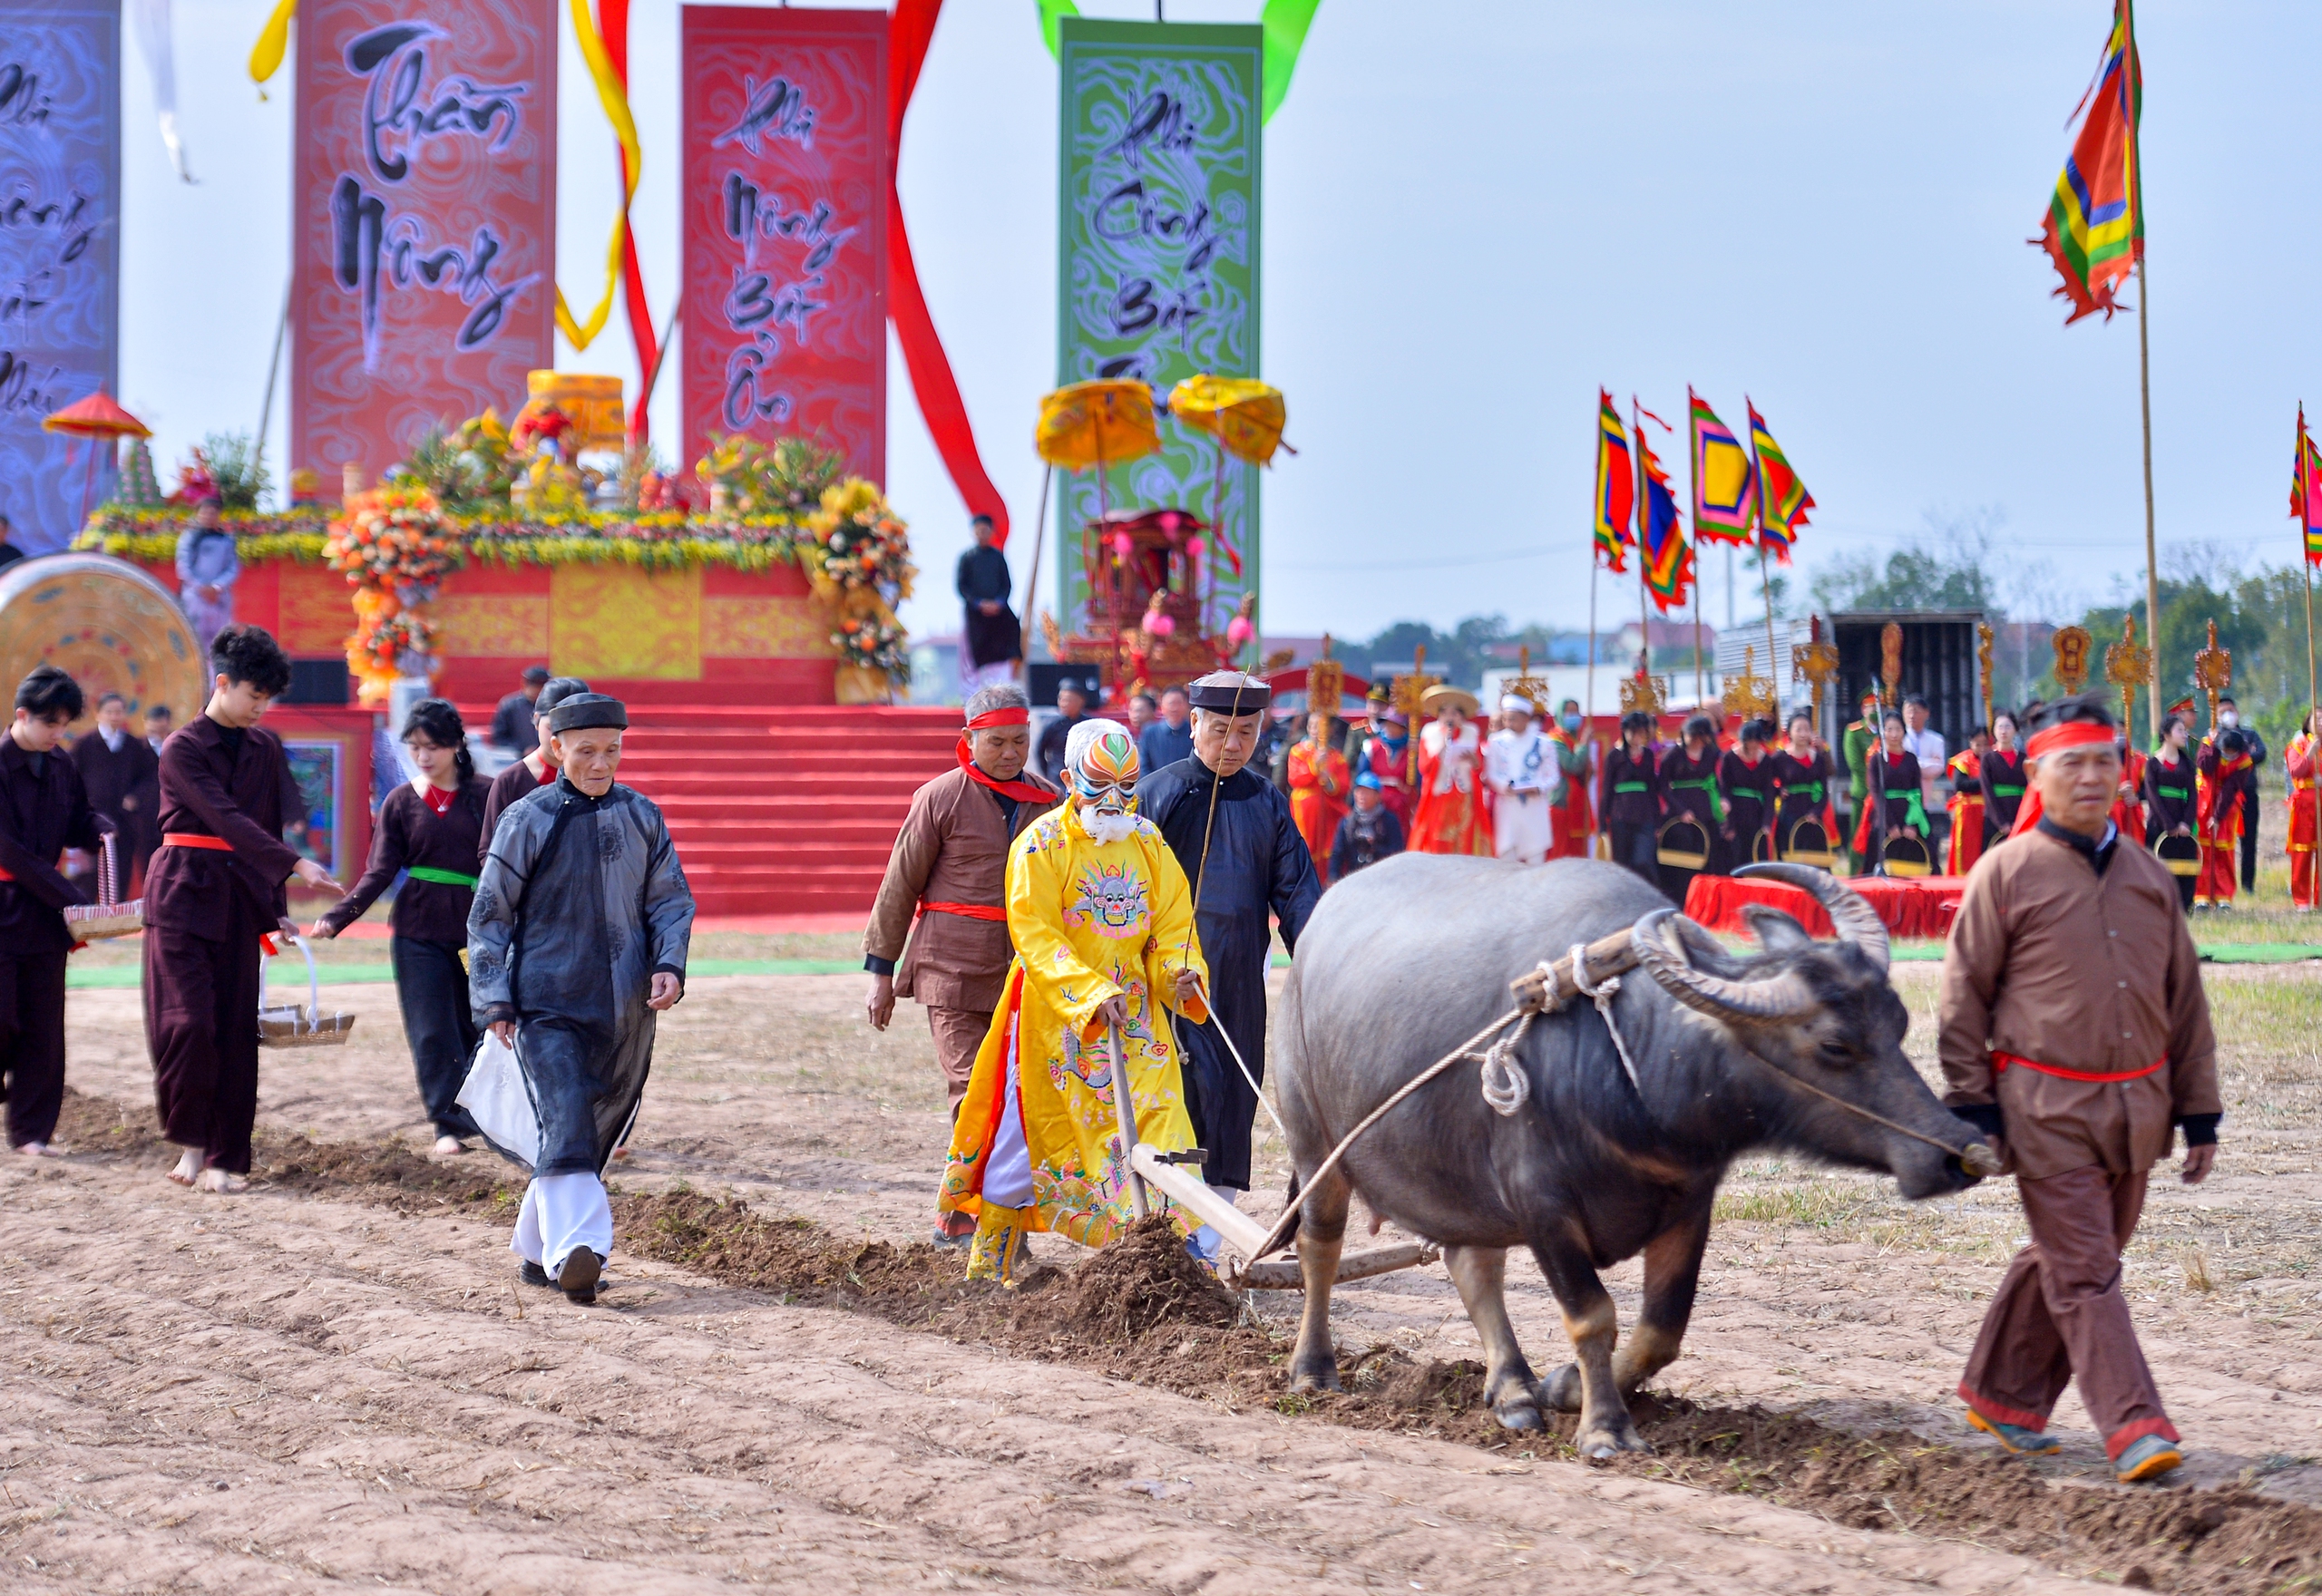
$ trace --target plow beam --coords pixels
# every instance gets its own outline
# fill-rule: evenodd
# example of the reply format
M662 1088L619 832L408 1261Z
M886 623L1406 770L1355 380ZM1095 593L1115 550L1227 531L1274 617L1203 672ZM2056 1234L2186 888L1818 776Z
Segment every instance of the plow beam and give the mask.
M1149 1144L1138 1143L1130 1153L1131 1171L1217 1231L1227 1246L1245 1259L1252 1259L1267 1237L1268 1227L1234 1207L1230 1193L1212 1188L1182 1166L1165 1163ZM1335 1279L1343 1282L1430 1263L1441 1255L1432 1243L1415 1241L1341 1255ZM1293 1258L1235 1265L1231 1261L1219 1272L1230 1286L1257 1289L1303 1289L1302 1266Z

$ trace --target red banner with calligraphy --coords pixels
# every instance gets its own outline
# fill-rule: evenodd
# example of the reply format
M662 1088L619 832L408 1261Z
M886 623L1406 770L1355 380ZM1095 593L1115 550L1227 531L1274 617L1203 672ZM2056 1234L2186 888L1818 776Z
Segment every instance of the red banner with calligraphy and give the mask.
M740 433L762 440L795 434L843 452L848 471L883 482L885 429L886 216L890 177L886 13L688 5L682 8L682 451L686 464L700 458L713 437Z
M526 373L553 365L558 21L554 0L301 0L297 22L291 465L317 471L324 494L336 495L343 465L355 462L372 482L432 424L451 425L492 405L506 419L524 402Z

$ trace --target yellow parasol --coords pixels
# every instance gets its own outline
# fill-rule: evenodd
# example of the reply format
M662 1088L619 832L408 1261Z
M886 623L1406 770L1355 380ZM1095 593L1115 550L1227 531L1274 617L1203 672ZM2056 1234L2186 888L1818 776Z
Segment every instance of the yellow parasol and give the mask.
M1277 449L1289 447L1281 442L1286 412L1282 392L1260 381L1202 374L1180 381L1170 393L1167 408L1180 422L1214 435L1224 451L1257 464L1268 466Z
M1102 378L1068 384L1042 397L1035 434L1035 447L1045 466L1028 591L1036 592L1050 477L1055 468L1075 471L1096 468L1100 526L1109 514L1107 466L1156 453L1160 447L1151 388L1142 381Z
M1070 384L1043 397L1035 440L1037 451L1047 464L1068 470L1102 469L1109 463L1139 458L1159 449L1152 392L1146 384L1134 380L1095 380Z
M1240 558L1227 540L1224 526L1224 463L1227 453L1262 466L1269 465L1277 449L1292 449L1281 440L1286 409L1281 391L1254 379L1200 374L1178 382L1169 394L1168 410L1183 423L1211 434L1217 443L1210 521L1214 538L1240 572ZM1205 611L1208 595L1202 596Z

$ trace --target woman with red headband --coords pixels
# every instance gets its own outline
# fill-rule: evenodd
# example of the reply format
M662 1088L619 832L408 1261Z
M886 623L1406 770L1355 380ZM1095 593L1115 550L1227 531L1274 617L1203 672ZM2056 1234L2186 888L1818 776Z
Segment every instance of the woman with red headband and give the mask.
M1025 767L1031 750L1029 705L1024 690L1010 683L980 687L969 699L954 769L918 788L900 830L863 938L864 967L873 978L865 1004L871 1026L883 1031L891 1021L897 995L915 998L925 1007L951 1107L956 1113L1000 996L1013 951L1006 925L1004 878L1009 848L1027 826L1058 803L1059 791ZM974 1231L973 1217L950 1215L935 1235L938 1244L964 1245Z
M2121 1259L2142 1213L2151 1166L2167 1155L2181 1128L2186 1143L2181 1180L2198 1184L2212 1168L2220 1112L2214 1041L2196 952L2168 870L2111 821L2120 774L2114 721L2099 698L2083 695L2049 705L2028 748L2031 789L2011 835L1970 876L1945 950L1937 1046L1953 1110L1976 1125L2016 1177L2030 1241L2005 1274L1958 1387L1971 1423L2015 1454L2059 1451L2045 1425L2071 1378L2122 1482L2151 1479L2180 1465L2178 1441L2136 1339L2122 1289Z

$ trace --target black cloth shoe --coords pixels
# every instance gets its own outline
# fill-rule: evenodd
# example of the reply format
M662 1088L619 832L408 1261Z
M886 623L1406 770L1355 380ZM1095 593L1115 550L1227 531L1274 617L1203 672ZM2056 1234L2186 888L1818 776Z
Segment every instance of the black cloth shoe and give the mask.
M555 1285L541 1265L525 1259L520 1262L519 1279L523 1285L551 1289Z
M574 1249L561 1265L556 1282L570 1301L580 1305L593 1305L604 1260L590 1249L582 1247Z

